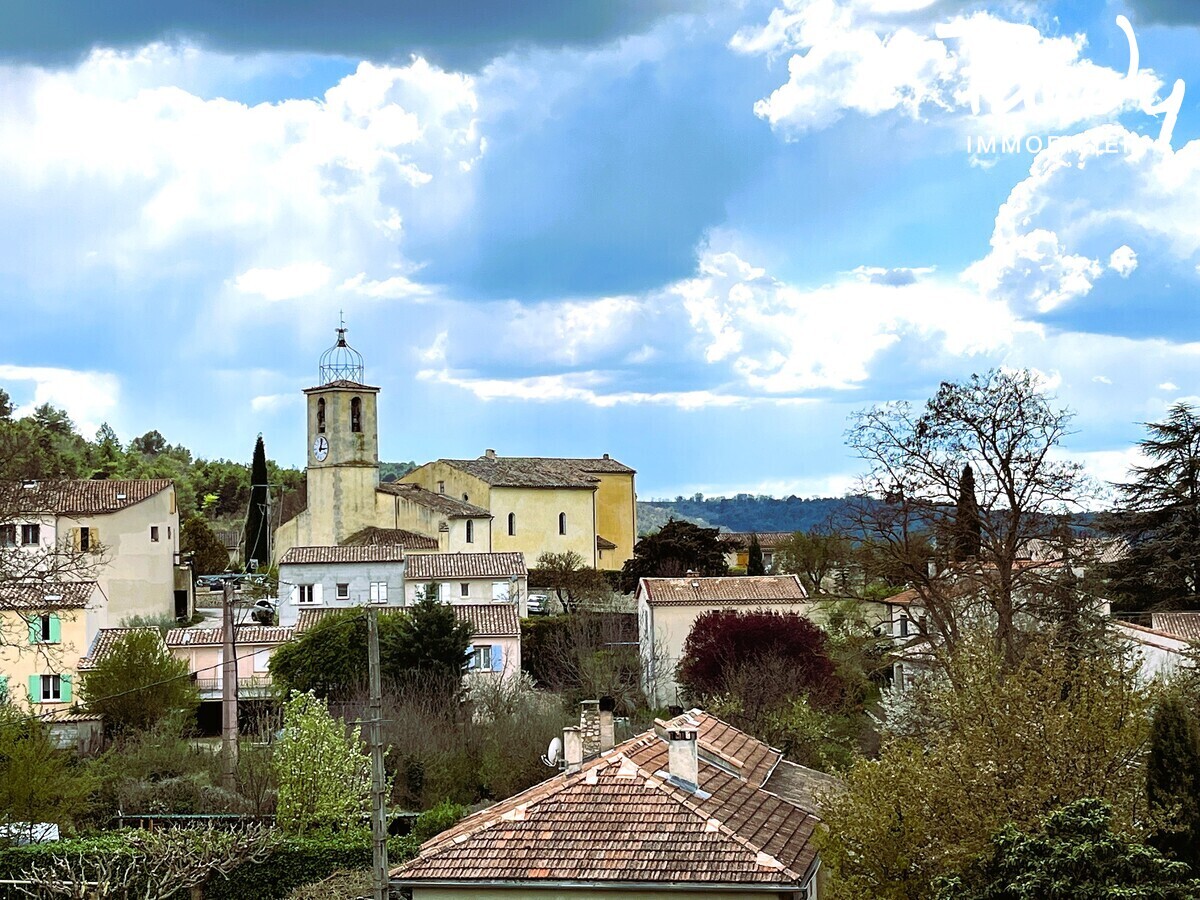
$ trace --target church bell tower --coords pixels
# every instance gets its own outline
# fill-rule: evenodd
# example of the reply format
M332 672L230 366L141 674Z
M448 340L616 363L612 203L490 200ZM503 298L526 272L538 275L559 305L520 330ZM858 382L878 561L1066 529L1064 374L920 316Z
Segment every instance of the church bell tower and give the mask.
M374 523L379 472L377 417L377 396L380 388L364 384L363 357L347 343L345 324L338 326L336 343L322 355L319 367L319 385L305 390L307 406L307 481L311 536L314 544L337 545L354 532Z

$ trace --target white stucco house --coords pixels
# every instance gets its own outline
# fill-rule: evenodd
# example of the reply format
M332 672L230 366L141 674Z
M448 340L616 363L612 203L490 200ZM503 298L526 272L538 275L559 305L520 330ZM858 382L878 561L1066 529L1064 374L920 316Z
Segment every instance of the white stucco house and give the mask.
M430 584L436 585L438 598L443 602L455 604L478 603L511 603L516 607L518 617L523 618L528 615L528 576L524 555L519 552L498 552L494 553L449 553L427 554L409 557L406 575L406 603L414 603Z

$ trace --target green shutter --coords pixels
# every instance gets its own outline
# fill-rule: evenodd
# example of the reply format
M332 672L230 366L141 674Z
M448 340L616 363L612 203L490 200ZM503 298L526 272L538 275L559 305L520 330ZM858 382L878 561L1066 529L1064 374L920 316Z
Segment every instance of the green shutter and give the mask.
M36 616L31 616L28 621L29 625L29 643L36 644L40 642L41 631L40 622L40 617Z
M62 674L60 677L61 700L65 703L70 703L72 699L72 689L71 684L72 678L72 674Z
M36 674L29 676L29 694L31 703L41 703L41 676Z
M7 703L9 698L8 691L8 684L9 676L0 674L0 703Z
M50 643L61 643L61 625L60 616L51 614L49 617L50 630Z

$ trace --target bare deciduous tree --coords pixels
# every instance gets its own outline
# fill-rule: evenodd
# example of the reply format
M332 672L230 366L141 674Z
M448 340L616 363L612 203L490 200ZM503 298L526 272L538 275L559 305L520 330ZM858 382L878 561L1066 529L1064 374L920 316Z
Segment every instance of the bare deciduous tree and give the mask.
M1054 404L1032 373L993 370L958 383L945 382L922 409L905 402L884 404L856 414L848 434L848 443L868 464L853 513L853 526L918 595L926 620L918 626L936 639L930 646L952 652L970 621L983 621L993 628L998 651L1011 666L1020 655L1022 622L1043 615L1046 597L1057 595L1077 558L1069 517L1094 490L1078 464L1064 460L1055 452L1068 433L1072 414ZM968 464L973 471L978 509L979 547L977 557L951 564L956 508L961 506L963 471Z

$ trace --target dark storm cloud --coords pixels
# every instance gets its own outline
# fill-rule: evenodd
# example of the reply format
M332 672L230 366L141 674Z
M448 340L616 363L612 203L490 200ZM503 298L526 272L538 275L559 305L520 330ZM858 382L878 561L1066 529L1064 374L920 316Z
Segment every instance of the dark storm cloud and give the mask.
M709 0L420 0L260 0L106 0L100 3L71 0L6 0L0 6L0 56L44 64L71 64L95 46L130 47L161 39L190 39L212 48L234 52L295 51L382 60L402 58L416 52L444 65L471 68L508 50L523 46L587 45L646 30L660 17L705 6Z

